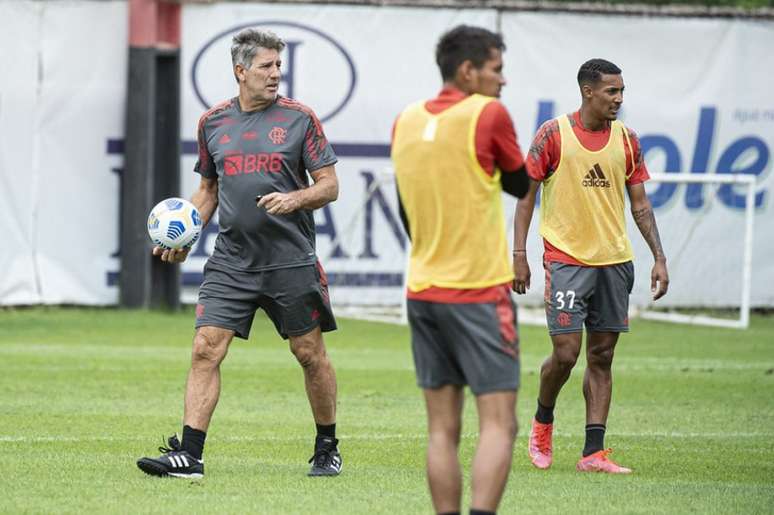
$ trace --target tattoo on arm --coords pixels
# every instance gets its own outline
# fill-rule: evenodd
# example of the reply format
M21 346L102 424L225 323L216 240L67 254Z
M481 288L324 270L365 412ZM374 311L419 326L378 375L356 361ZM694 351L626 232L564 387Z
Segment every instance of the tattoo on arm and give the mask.
M647 206L640 209L632 209L633 217L643 237L650 248L655 259L661 258L665 257L662 246L654 214L651 206Z

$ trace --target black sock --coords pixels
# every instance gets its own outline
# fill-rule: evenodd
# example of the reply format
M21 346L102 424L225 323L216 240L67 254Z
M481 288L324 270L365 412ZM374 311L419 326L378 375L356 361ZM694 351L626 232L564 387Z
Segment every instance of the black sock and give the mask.
M316 424L317 434L318 437L323 436L321 437L326 437L335 438L336 423L329 425L324 425Z
M606 428L606 426L602 424L587 424L585 430L586 433L585 444L582 455L585 457L604 449L604 439Z
M469 512L470 515L496 515L496 511L492 511L480 510L471 508Z
M195 458L198 459L202 459L203 449L206 437L206 432L195 429L187 425L184 425L181 447Z
M452 512L440 512L436 515L460 515L460 513L459 511L456 511Z
M554 416L553 412L554 410L554 406L548 407L542 405L538 399L537 410L535 415L535 419L540 423L545 424L552 424L554 420Z

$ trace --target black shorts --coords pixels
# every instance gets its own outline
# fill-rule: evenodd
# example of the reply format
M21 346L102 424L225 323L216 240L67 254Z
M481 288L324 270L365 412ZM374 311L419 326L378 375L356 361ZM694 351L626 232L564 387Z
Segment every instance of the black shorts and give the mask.
M412 340L412 349L418 386L424 389L434 389L446 385L469 385L472 392L477 395L498 391L513 391L518 389L520 369L516 308L510 296L509 290L506 286L498 302L459 304L409 300L407 307Z
M326 275L320 264L256 272L247 272L235 270L208 262L204 269L204 279L199 291L199 298L196 310L196 327L211 326L233 330L238 338L248 339L255 312L260 308L265 311L274 324L277 332L284 338L306 334L319 325L323 332L336 330L336 323L330 305Z

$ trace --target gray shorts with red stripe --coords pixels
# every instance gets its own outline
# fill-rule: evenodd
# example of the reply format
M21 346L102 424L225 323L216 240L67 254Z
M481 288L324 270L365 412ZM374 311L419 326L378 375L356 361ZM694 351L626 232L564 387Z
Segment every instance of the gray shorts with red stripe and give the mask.
M584 324L588 332L628 332L628 313L629 297L634 281L634 267L631 261L614 265L592 267L545 261L544 268L546 273L545 286L545 304L547 324L551 335L582 332Z
M506 287L497 302L473 303L441 303L408 299L407 311L412 338L412 349L418 386L425 389L433 389L447 385L470 386L471 391L476 395L499 391L513 391L518 389L520 382L519 340L516 307Z

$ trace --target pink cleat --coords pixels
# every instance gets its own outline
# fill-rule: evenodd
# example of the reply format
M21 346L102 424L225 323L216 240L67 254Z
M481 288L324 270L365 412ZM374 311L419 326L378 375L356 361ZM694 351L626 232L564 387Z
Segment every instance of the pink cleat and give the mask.
M587 456L581 458L576 465L576 470L584 472L602 472L612 474L628 474L633 473L631 469L618 465L607 457L612 451L612 449L604 449Z
M552 436L553 424L542 424L533 418L532 426L529 438L529 455L534 466L540 469L548 469L552 463Z

